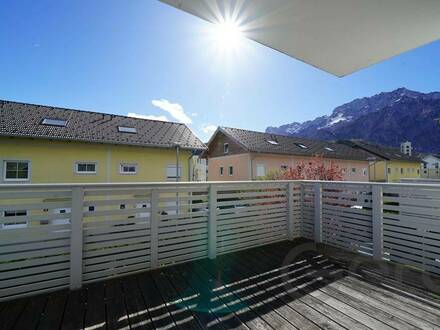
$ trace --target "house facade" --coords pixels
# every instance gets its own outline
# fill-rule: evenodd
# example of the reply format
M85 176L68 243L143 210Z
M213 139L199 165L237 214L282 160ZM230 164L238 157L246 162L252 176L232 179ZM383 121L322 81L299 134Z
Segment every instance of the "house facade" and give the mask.
M353 140L349 141L339 141L342 143L349 145L355 149L359 149L367 152L377 157L377 160L371 161L369 164L369 180L375 182L400 182L402 179L421 178L421 159L417 156L411 154L412 150L408 153L407 152L406 143L403 149L404 153L398 148L393 148L367 142L358 140Z
M128 182L153 182L176 181L178 165L180 181L190 181L193 177L192 157L205 148L202 142L183 124L146 120L92 112L58 108L5 101L0 101L0 108L0 183L83 183Z
M293 167L299 164L309 162L317 155L321 155L326 163L330 164L331 162L341 168L343 173L343 180L352 181L369 181L368 169L370 154L361 150L356 150L346 145L283 136L232 128L220 127L214 134L208 144L206 155L208 159L208 181L215 181L254 180L264 177L270 172Z
M439 155L431 154L421 154L419 155L422 161L422 165L421 176L423 178L440 179L440 157Z

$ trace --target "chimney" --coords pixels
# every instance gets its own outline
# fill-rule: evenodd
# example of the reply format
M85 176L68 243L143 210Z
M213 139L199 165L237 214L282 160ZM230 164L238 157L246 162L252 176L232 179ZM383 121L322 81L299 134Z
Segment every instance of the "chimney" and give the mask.
M400 149L402 153L411 156L412 154L412 143L408 141L404 142L403 141L400 145Z

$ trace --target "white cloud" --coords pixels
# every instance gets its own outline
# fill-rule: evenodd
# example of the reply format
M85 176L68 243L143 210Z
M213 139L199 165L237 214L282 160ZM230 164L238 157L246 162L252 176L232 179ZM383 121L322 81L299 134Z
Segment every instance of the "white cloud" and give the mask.
M182 123L186 124L190 124L192 123L192 119L185 113L183 108L180 104L176 103L172 103L167 100L163 99L159 100L152 100L152 105L157 107L164 111L168 112L172 117Z
M152 115L144 115L136 113L131 112L126 115L129 117L136 118L153 120L166 121L166 122L170 120L165 116L163 115L158 116Z
M192 113L191 114L192 117L197 117L198 115L198 113L194 112Z
M202 129L202 130L205 134L209 134L215 132L215 131L217 128L217 126L216 125L208 124L207 125L203 125L201 129Z

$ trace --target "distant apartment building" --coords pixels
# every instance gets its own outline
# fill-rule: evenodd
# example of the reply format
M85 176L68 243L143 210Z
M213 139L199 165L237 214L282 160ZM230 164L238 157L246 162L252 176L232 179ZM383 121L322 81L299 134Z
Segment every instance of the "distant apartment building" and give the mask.
M400 152L406 155L412 156L412 143L408 141L404 142L402 142L400 146Z
M321 155L327 163L332 162L341 168L343 173L343 180L356 181L368 181L369 177L368 168L370 160L377 158L362 150L352 148L348 145L271 134L234 128L220 127L213 135L207 145L208 149L206 153L208 160L208 181L254 180L266 176L269 172L296 166L302 163L309 163L317 155Z
M403 152L397 148L388 147L359 140L351 140L349 141L339 141L357 149L365 151L378 158L377 160L369 162L369 169L370 181L383 182L400 182L401 179L420 178L421 174L421 160L418 156L412 155L412 150L411 146L408 142L402 143L403 149L406 152Z
M420 157L422 161L422 165L421 176L423 178L440 179L440 155L432 154L420 154L419 157Z
M0 183L87 183L177 181L190 181L194 176L191 172L192 157L205 149L205 145L183 124L140 119L108 114L5 101L0 101L0 168L1 174Z

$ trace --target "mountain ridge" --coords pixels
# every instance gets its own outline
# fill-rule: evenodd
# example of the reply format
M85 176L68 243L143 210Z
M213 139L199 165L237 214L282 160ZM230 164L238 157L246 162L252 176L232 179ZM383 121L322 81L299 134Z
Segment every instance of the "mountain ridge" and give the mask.
M416 152L427 152L440 153L440 92L423 93L401 87L390 92L384 92L368 97L359 98L335 108L329 116L325 115L302 123L295 122L277 127L269 127L265 130L268 133L327 140L352 139L360 139L398 148L400 143L407 140L413 142L413 147Z

